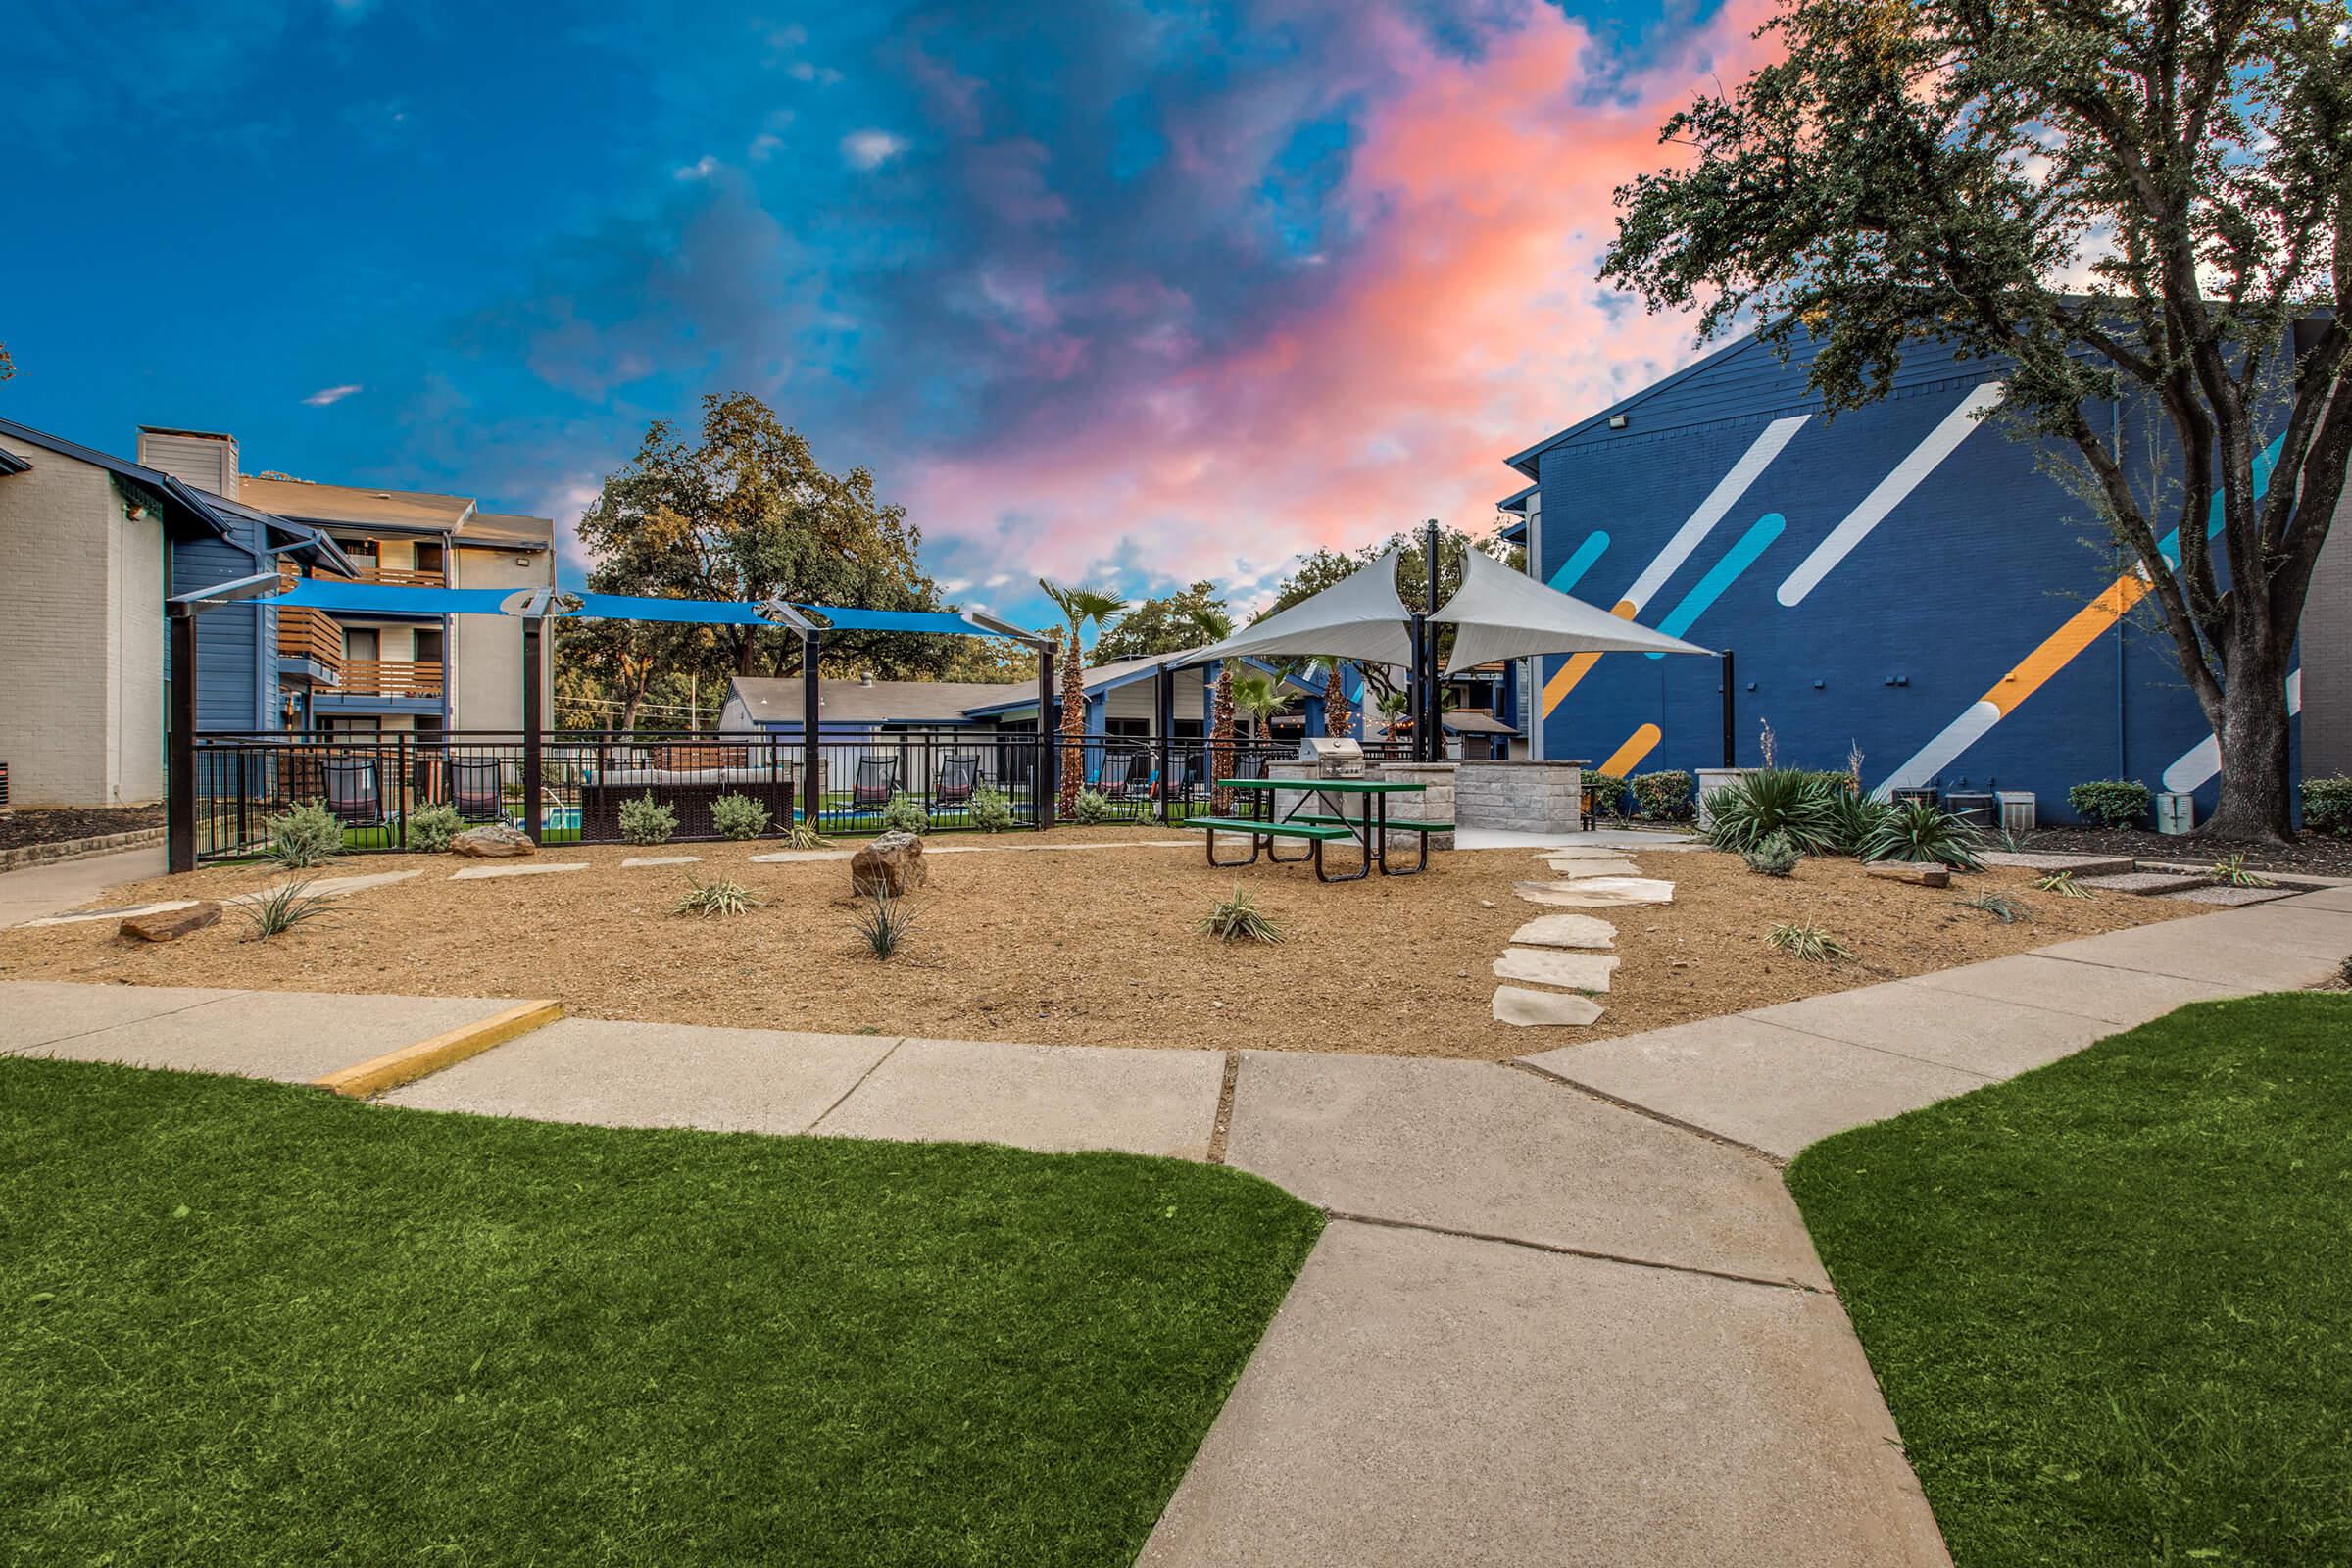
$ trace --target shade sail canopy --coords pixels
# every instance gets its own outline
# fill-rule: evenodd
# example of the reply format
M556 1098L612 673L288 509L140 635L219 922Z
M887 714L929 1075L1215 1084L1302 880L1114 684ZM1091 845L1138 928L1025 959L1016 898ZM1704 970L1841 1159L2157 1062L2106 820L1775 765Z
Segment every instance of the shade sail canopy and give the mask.
M1494 661L1542 654L1622 652L1710 655L1710 651L1619 616L1547 587L1479 552L1468 552L1463 584L1430 619L1457 626L1446 673L1450 675Z
M1399 551L1394 549L1332 587L1261 620L1213 645L1183 656L1181 662L1189 664L1245 657L1339 658L1388 665L1405 664L1412 658L1408 616L1396 589L1396 565Z

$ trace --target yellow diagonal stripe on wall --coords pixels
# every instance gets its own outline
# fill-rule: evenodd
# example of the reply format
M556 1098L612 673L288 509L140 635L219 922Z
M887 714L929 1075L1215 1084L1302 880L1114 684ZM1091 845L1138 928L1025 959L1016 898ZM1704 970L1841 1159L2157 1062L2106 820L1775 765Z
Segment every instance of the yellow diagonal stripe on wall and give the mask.
M1547 681L1543 691L1544 714L1547 717L1586 675L1602 656L1597 651L1575 654ZM1635 601L1628 599L1619 602L1611 611L1612 614L1629 621L1635 617L1639 608Z
M1647 756L1662 741L1662 730L1655 723L1644 723L1636 730L1615 753L1600 765L1599 772L1615 777L1624 777Z

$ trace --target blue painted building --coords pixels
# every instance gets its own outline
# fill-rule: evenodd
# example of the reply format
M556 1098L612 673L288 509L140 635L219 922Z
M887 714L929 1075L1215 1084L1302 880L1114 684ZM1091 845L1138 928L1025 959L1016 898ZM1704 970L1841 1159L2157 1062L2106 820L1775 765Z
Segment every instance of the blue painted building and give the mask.
M1502 501L1507 531L1525 537L1530 574L1578 597L1735 657L1734 766L1756 765L1766 723L1784 764L1841 769L1858 749L1866 787L2033 792L2041 820L2067 819L2071 784L2119 776L2196 796L2200 814L2211 808L2218 771L2210 732L2125 556L2086 505L2045 469L2043 449L1977 416L1999 404L2002 364L1957 361L1925 346L1905 360L1887 398L1831 419L1806 390L1804 349L1788 363L1750 336L1510 458L1529 485ZM1614 655L1544 658L1533 673L1531 747L1540 757L1580 759L1612 773L1723 765L1722 666L1716 660ZM2304 630L2308 689L2299 672L2289 694L2327 711L2332 738L2352 697L2338 599L2352 550L2336 529ZM2128 471L2160 474L2166 463L2146 421L2106 411ZM2352 761L2332 755L2308 759L2315 772Z

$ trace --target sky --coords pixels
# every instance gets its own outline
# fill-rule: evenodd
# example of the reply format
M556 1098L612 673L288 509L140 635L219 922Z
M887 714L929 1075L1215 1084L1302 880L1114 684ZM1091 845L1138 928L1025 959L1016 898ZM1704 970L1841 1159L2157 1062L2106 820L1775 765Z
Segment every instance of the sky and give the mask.
M1595 278L1618 184L1671 160L1656 133L1674 108L1754 64L1760 0L978 0L963 3L461 5L441 0L218 0L199 8L33 0L15 14L0 122L10 188L0 259L0 333L19 368L0 388L0 415L126 456L141 422L234 432L248 471L478 495L486 508L555 516L571 584L583 565L569 526L657 417L692 423L704 393L751 390L808 434L827 467L864 465L923 531L923 564L957 601L1043 624L1038 575L1142 596L1206 577L1249 606L1306 549L1360 546L1432 516L1483 533L1517 480L1503 459L1697 356L1689 320L1650 315Z

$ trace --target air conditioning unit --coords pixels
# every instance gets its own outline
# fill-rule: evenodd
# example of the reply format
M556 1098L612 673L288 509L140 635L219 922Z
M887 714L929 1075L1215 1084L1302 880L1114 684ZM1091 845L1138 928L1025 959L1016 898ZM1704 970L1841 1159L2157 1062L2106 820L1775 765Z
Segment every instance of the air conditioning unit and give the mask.
M2002 832L2015 836L2022 836L2036 830L2036 796L2032 792L1996 791L1999 826Z
M1996 820L1996 796L1990 792L1972 792L1952 791L1944 797L1944 805L1950 813L1975 828L1988 830L1993 827Z

